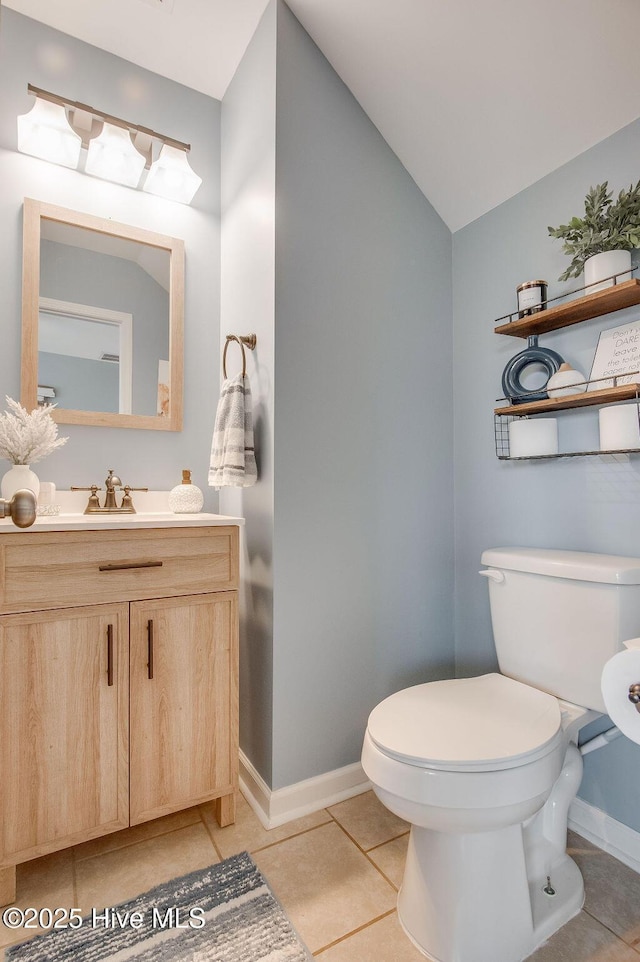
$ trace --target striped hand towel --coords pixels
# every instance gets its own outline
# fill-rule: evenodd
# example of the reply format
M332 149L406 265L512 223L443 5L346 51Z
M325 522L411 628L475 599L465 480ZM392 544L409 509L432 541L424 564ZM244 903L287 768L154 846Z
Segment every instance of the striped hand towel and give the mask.
M213 434L208 483L217 489L223 486L245 487L253 485L257 480L257 470L254 449L252 414L252 402L249 378L240 374L223 382L220 398L217 409Z

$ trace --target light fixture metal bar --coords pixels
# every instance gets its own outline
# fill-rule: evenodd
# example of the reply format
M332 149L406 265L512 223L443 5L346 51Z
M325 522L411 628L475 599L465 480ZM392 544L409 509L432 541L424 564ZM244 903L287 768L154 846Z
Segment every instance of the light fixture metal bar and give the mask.
M150 137L187 152L191 150L191 145L177 140L143 126L132 123L99 110L89 105L67 99L29 83L28 92L42 99L61 106L75 110L81 110L92 115L101 120L110 123L128 130L132 130L145 134Z

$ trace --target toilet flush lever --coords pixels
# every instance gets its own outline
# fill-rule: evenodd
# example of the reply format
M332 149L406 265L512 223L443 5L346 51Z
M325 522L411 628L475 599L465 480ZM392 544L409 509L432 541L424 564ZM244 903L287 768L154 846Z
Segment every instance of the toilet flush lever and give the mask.
M477 572L481 575L497 583L503 583L505 580L505 576L503 572L495 569L484 569Z

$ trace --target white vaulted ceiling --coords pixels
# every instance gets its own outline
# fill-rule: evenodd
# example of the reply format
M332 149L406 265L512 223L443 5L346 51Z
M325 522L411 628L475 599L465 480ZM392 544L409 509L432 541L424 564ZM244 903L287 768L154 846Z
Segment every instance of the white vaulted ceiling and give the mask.
M637 74L637 38L640 34L639 0L288 0L289 5L452 231L459 228L640 116ZM263 0L3 0L8 7L220 100L268 2Z

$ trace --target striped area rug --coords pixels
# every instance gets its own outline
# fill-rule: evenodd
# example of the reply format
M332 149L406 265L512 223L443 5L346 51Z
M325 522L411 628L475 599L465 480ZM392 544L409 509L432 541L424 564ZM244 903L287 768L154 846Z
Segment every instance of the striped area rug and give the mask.
M244 852L213 866L170 881L112 909L97 909L84 919L81 926L53 931L7 949L5 959L9 962L124 962L309 962L311 956L298 937L286 915L250 856Z

